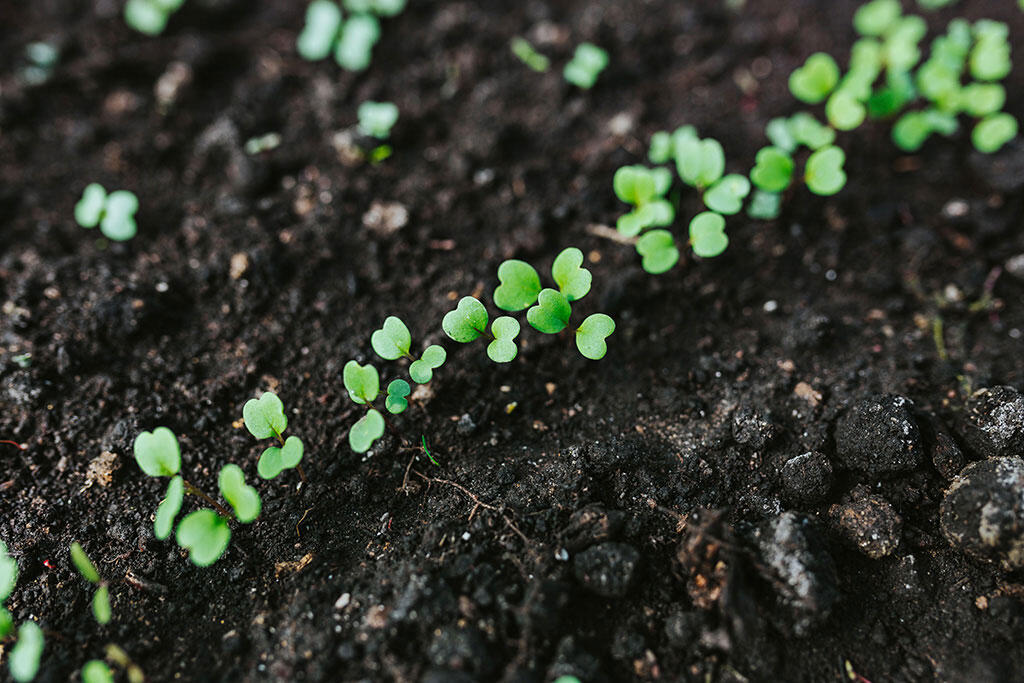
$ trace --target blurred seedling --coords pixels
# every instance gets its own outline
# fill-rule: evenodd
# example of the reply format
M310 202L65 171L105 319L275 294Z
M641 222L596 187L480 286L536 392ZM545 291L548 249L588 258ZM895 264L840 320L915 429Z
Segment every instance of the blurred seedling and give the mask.
M149 36L158 35L164 31L171 15L183 5L184 0L128 0L124 9L124 19L128 26L139 32Z
M60 57L59 49L53 43L41 41L27 43L24 52L25 58L28 63L20 71L21 78L27 84L33 86L43 84L50 79Z
M386 140L390 135L391 129L397 121L399 116L398 106L390 102L365 101L358 107L358 129L364 135L376 138L380 140Z
M114 241L125 241L134 237L138 231L134 215L138 209L138 199L133 193L123 190L107 193L103 186L97 183L91 183L86 187L80 200L75 206L74 215L80 226L90 229L98 225L102 234L107 238Z
M109 623L112 615L108 583L102 579L97 569L80 544L76 541L71 544L69 551L73 564L81 576L96 587L91 604L94 617L97 622L102 625Z
M34 679L38 671L44 644L44 636L41 628L34 621L25 621L18 627L16 641L8 654L8 667L12 679L18 683L28 683ZM16 585L18 576L18 567L16 562L8 553L5 543L0 540L0 641L7 639L14 630L13 618L4 605Z
M386 424L385 417L372 405L380 395L380 380L378 370L371 365L360 365L356 360L351 360L345 366L343 372L343 381L351 399L357 404L367 406L367 412L349 429L349 443L352 450L357 453L364 453L372 447L373 443L383 436ZM396 402L394 407L405 409ZM395 386L396 394L398 393L400 386Z
M532 70L540 73L547 72L550 67L550 59L537 51L530 42L521 37L514 37L510 44L510 48L513 54L523 63Z
M106 660L123 670L129 683L145 683L145 676L141 668L131 660L127 653L116 644L107 644L105 653ZM83 683L114 683L114 673L106 661L95 659L86 663L82 668L81 674Z
M346 20L340 6L331 0L313 0L307 8L304 27L297 39L296 48L301 57L310 61L318 61L324 59L332 54L340 67L353 71L362 71L368 67L372 58L372 51L380 37L380 23L377 17L393 17L405 9L405 0L347 0L343 3L349 15Z
M300 463L304 454L304 445L300 438L293 435L286 438L283 436L288 424L283 404L279 397L271 392L264 392L260 397L248 400L243 407L243 420L248 431L257 439L274 439L279 445L267 447L260 456L257 466L257 472L260 477L267 480L274 479L285 470L295 468L303 482L307 480Z
M584 42L577 46L574 55L564 68L563 75L566 81L582 89L590 89L595 83L600 74L607 66L609 62L609 55L605 50L589 42Z
M613 176L613 188L620 201L633 206L633 210L619 217L616 226L619 232L625 236L632 237L651 227L661 227L671 225L675 217L675 209L672 203L665 198L671 186L671 172L665 168L649 168L639 165L620 167Z

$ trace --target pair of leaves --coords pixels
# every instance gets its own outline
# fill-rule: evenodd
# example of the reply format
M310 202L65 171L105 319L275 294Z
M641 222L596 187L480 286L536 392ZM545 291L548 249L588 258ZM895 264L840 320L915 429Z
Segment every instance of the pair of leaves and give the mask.
M408 406L408 402L407 398L411 392L411 388L407 381L400 379L395 379L387 386L387 395L385 401L385 406L387 410L393 414L399 414L405 411Z
M979 122L972 131L972 143L977 150L987 154L996 152L1017 135L1019 126L1018 121L1011 114L1003 112L988 115Z
M723 148L718 141L710 138L700 139L695 134L679 136L675 142L675 156L677 171L681 179L687 184L701 190L710 186L716 181L723 176L725 167L725 157Z
M817 150L832 143L835 138L835 131L817 120L809 112L799 112L788 118L777 118L770 120L765 129L766 134L773 146L789 154L794 153L801 144L812 150Z
M759 150L756 156L755 165L750 174L750 178L761 191L777 193L785 190L790 185L794 171L794 161L790 154L777 147L769 146Z
M744 200L751 190L751 184L747 177L739 174L730 174L723 177L710 186L704 193L703 198L704 204L710 209L721 214L732 215L737 213L741 210Z
M101 184L91 183L85 189L74 210L75 220L84 228L95 228L98 224L102 235L113 241L126 241L137 235L137 226L134 216L139 206L137 197L129 191L119 190L108 194Z
M499 285L494 294L495 306L506 311L518 311L528 308L537 301L542 289L539 275L531 265L522 260L505 260L499 267L498 272ZM585 257L578 248L571 247L561 251L553 263L551 273L561 292L569 302L582 299L590 290L592 283L592 273L582 266ZM486 317L482 325L486 327Z
M827 146L816 151L808 158L805 169L805 182L809 190L816 194L826 196L835 194L845 185L847 177L843 168L845 160L845 154L841 148L834 146Z
M305 59L312 61L324 59L333 52L336 61L341 67L355 71L363 70L370 64L373 48L380 36L380 27L378 19L366 11L355 12L348 20L344 20L340 8L332 0L314 0L307 8L305 25L296 42L297 52Z
M34 679L38 671L44 644L44 635L42 630L34 621L26 621L19 626L17 642L10 651L8 658L8 665L12 678L18 683L28 683Z
M792 72L788 82L790 91L798 100L811 104L821 103L833 90L839 82L840 72L838 65L832 57L826 53L819 52L811 55L802 66Z
M710 258L720 255L727 248L729 241L725 233L725 220L720 214L712 212L703 212L694 216L689 225L689 234L691 246L695 254L704 258Z
M413 361L410 365L409 371L412 380L420 384L429 383L432 379L433 371L443 365L446 360L446 353L443 347L436 345L432 345L425 349L420 359L413 359L410 352L412 340L411 335L406 325L398 318L390 315L385 321L381 329L376 330L371 337L371 344L375 352L382 358L386 360L395 360L402 357L406 357Z
M462 343L469 343L484 335L489 319L485 307L476 298L466 296L462 298L454 310L445 315L442 326L446 334L455 341ZM520 325L515 319L508 316L501 316L495 320L491 327L493 339L488 346L487 352L492 361L500 363L509 362L518 354L514 340L520 331ZM514 288L516 276L525 276L519 282L532 286L532 279L536 278L539 288L539 278L528 264L524 264L529 268L532 274L515 266L515 271L506 268L505 273L510 289L500 295L495 291L495 302L501 301L507 306L520 304L527 298ZM555 290L543 290L532 296L535 301L539 296L548 297L544 292L551 292ZM504 265L510 263L524 263L506 261ZM499 267L499 278L502 271ZM524 305L529 306L532 301Z
M419 384L424 384L429 383L432 379L433 371L443 365L446 360L446 351L441 345L431 345L426 348L420 358L412 362L409 367L410 377Z
M281 399L273 392L264 392L260 397L248 400L243 407L243 420L250 433L256 438L261 439L272 438L282 440L283 433L287 428L288 422ZM304 443L296 436L290 436L279 446L272 446L265 449L258 460L257 473L263 479L273 479L286 469L296 468L300 463L304 453ZM240 513L240 521L245 521Z
M679 261L680 253L670 231L662 229L658 229L647 232L636 241L636 250L642 258L642 266L645 271L652 274L660 274L668 271Z
M392 102L365 101L361 103L357 111L359 131L364 135L383 140L389 137L391 129L398 120L399 112L398 107Z
M566 81L583 89L590 89L596 81L599 75L606 67L609 61L608 53L601 48L591 43L585 42L577 46L574 55L564 68L563 75Z
M270 446L263 451L257 463L257 472L260 477L267 480L274 479L284 470L295 468L301 463L304 453L304 445L300 438L294 435L288 437L281 446Z

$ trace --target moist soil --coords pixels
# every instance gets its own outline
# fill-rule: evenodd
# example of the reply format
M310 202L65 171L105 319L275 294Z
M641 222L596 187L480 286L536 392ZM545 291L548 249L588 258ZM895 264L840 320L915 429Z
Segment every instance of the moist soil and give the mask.
M117 3L45 1L0 6L0 407L0 436L27 447L0 446L0 532L22 573L8 605L17 620L37 619L48 637L39 681L64 681L115 642L154 680L540 681L571 674L585 681L1010 681L1024 672L1024 576L953 547L939 528L942 495L962 466L990 455L967 440L960 420L970 391L999 384L1024 388L1024 281L1010 259L1024 252L1021 143L989 158L972 153L966 130L908 157L893 148L885 121L843 135L849 183L828 200L794 190L776 222L729 218L729 251L712 261L687 256L662 277L643 273L634 250L601 234L623 210L610 189L616 167L643 161L650 133L688 123L724 142L730 171L749 170L769 118L796 112L786 77L812 51L848 54L854 1L760 0L734 10L717 1L416 2L385 25L370 68L359 75L299 59L293 48L306 3L189 0L160 37L146 38L125 27ZM542 337L525 329L518 359L506 366L487 362L482 344L456 345L441 333L440 318L465 294L490 298L500 260L516 256L546 269L567 245L583 249L596 284L575 315L608 312L618 323L603 362L581 359L569 336ZM212 494L221 465L239 463L264 498L262 516L252 525L235 524L229 550L212 568L194 568L174 543L154 540L151 519L166 484L144 477L130 455L134 436L160 424L180 435L185 476ZM363 457L349 450L346 431L361 413L344 391L340 370L350 358L379 365L386 380L407 370L372 356L368 337L390 313L407 321L418 347L442 342L450 359L383 440ZM260 448L241 423L242 403L267 389L283 397L293 433L305 440L305 486L292 470L270 483L256 479ZM110 244L73 223L73 206L92 181L139 195L139 236L125 244ZM390 158L376 165L354 159L356 106L366 99L394 101L400 109ZM91 589L70 567L68 545L80 541L112 586L114 619L100 628L89 613ZM611 63L590 92L568 86L559 70L584 39L608 48ZM24 83L25 44L40 39L60 46L60 62L44 85ZM954 7L962 16L1009 21L1017 55L1024 18L1014 3L973 0ZM911 458L896 435L863 425L861 413L876 404L908 421ZM506 47L522 34L553 59L552 71L535 74ZM1009 112L1024 113L1024 68L1007 79ZM279 132L280 147L251 156L246 139ZM700 204L684 191L676 235ZM933 32L957 14L947 10L929 16ZM418 449L423 436L439 466Z

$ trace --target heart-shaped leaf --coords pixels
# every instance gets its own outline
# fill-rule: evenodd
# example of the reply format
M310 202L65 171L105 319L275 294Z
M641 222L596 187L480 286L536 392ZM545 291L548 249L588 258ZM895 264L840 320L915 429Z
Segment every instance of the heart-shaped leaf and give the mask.
M395 379L387 386L387 396L385 400L385 406L388 411L393 414L398 414L406 410L408 406L407 398L411 392L411 388L407 381L400 379Z
M448 336L455 341L465 343L473 341L481 336L487 328L488 315L484 306L480 301L467 295L461 299L455 310L448 312L444 317L442 323L443 329Z
M737 213L741 210L745 198L752 188L750 182L745 176L737 174L729 174L718 180L706 190L703 196L703 201L708 208L720 213L731 215Z
M554 289L546 288L539 293L537 305L531 307L527 313L527 319L531 326L544 334L554 334L559 332L567 326L571 313L571 307L565 295Z
M558 285L560 290L570 302L580 300L589 292L592 282L592 275L590 271L581 267L585 258L581 250L571 247L562 251L556 258L552 266L552 277Z
M250 399L243 405L243 420L248 431L255 437L259 439L277 437L281 435L287 427L287 418L284 412L283 403L277 395L271 392L265 392L257 399Z
M113 241L125 241L134 237L137 232L137 228L134 216L138 208L138 200L133 193L122 190L118 190L109 194L106 200L104 208L104 214L100 222L100 229L104 236Z
M81 673L82 683L114 683L114 677L108 665L104 661L95 659L87 662L82 668Z
M778 117L770 120L765 128L765 134L771 142L774 147L785 153L790 154L797 148L798 143L791 130L790 120L783 117Z
M17 641L11 649L8 658L8 668L13 679L18 683L27 683L33 680L38 672L44 645L44 635L42 630L34 621L23 621L19 627Z
M678 262L680 255L672 235L668 230L659 229L650 231L637 240L636 249L642 258L642 266L645 271L652 274L658 274L666 272Z
M112 613L109 596L109 588L105 585L101 585L95 592L92 602L92 610L97 623L104 625L111 621Z
M495 340L490 342L487 348L487 356L496 363L506 363L511 361L516 357L518 349L514 341L520 331L520 323L514 318L507 316L503 316L494 320L490 329Z
M378 19L370 13L353 14L344 22L335 47L334 57L339 66L350 71L360 71L365 69L369 66L372 56L372 49L380 37L380 27Z
M350 428L349 435L350 448L357 453L364 453L372 446L373 442L382 437L385 429L385 422L383 417L378 411L371 409Z
M759 150L756 156L756 166L751 170L750 179L759 189L768 192L780 192L786 189L791 182L794 169L794 162L791 156L780 148L768 146Z
M106 200L107 194L103 186L97 183L90 183L85 189L81 198L74 208L74 215L77 223L84 228L94 228L100 221Z
M854 26L858 33L865 36L883 36L898 20L903 12L898 0L873 0L859 7L854 15Z
M176 534L176 540L179 546L189 551L189 557L193 564L200 567L210 566L220 558L229 544L231 532L226 519L210 509L202 509L186 515L178 526Z
M718 141L710 138L699 140L695 137L683 137L676 143L676 160L677 170L682 180L687 184L698 189L706 188L723 176L725 165L725 157L723 148Z
M647 168L637 165L631 165L618 168L613 177L613 188L616 195L623 202L636 206L640 206L652 200L656 195L656 183L654 175Z
M836 134L834 130L818 121L814 116L806 112L798 112L789 119L788 125L792 136L796 141L812 150L816 150L831 144L834 140Z
M989 154L997 152L1002 146L1017 136L1019 125L1014 115L1004 112L987 115L975 127L972 132L972 142L975 148L982 153Z
M154 536L159 540L164 540L169 537L173 529L174 522L181 509L184 498L184 482L181 476L175 476L170 481L164 498L157 507L154 520Z
M823 101L838 83L840 76L839 68L834 59L826 53L821 52L811 55L803 65L790 74L789 83L790 92L798 99L809 104L815 104Z
M81 545L76 541L71 544L69 550L72 562L77 570L85 579L91 583L96 584L100 582L101 578L95 566L85 552Z
M272 446L263 451L257 465L257 472L260 477L267 480L276 478L281 472L298 466L302 459L304 451L303 441L295 436L289 436L282 447Z
M392 128L399 118L399 109L393 102L386 102L364 101L358 108L357 115L359 120L358 127L360 132L364 135L382 140L388 139Z
M234 464L227 464L220 471L218 481L220 493L232 507L238 520L243 523L250 523L258 517L261 509L261 500L255 488L245 484L244 474L240 467Z
M777 218L780 212L781 202L781 195L777 193L767 192L760 190L754 192L748 207L748 215L752 218L764 220L771 220Z
M358 404L372 403L377 397L379 393L379 374L375 367L370 365L362 366L355 360L350 360L343 368L343 378L344 384L349 393L351 399Z
M384 322L382 328L375 331L371 337L371 346L380 357L386 360L395 360L404 356L408 357L412 341L410 332L404 322L394 316L388 316Z
M592 87L600 73L607 65L609 59L608 52L593 44L584 42L577 46L574 56L564 67L563 76L566 81L583 89L588 89Z
M729 241L724 231L726 223L724 218L719 214L712 212L702 212L693 218L689 226L690 243L696 255L706 258L718 256L727 248Z
M134 456L138 464L147 476L155 477L176 475L180 471L181 463L180 449L177 438L169 428L159 427L150 432L143 432L138 435L134 443Z
M342 22L342 12L336 3L332 0L313 0L307 8L305 16L305 25L296 42L297 51L302 58L311 61L321 60L327 57L334 46L334 42L338 35Z
M845 153L837 146L828 146L814 152L807 160L805 171L805 181L808 187L813 193L825 196L835 194L845 185L846 177L843 167L845 160Z
M432 380L433 370L442 366L446 360L446 352L444 348L438 345L430 345L423 353L420 359L411 363L409 369L411 378L419 384L426 384Z
M604 357L607 351L606 338L614 332L615 324L612 318L602 313L597 313L587 317L576 331L576 344L578 349L583 356L592 360L598 360Z
M531 265L522 260L505 260L499 267L498 274L500 284L494 293L494 304L503 310L510 311L519 311L527 308L535 302L541 289L541 285L539 275Z
M669 226L675 219L675 209L670 201L663 199L656 199L628 213L619 217L616 228L624 235L630 237L636 236L646 228L656 226Z
M666 131L659 131L654 133L651 137L650 145L648 153L648 158L651 163L658 164L667 163L672 157L672 138L670 133Z
M826 105L826 116L833 127L839 130L851 130L858 127L864 120L867 112L865 106L848 91L840 89L830 96Z

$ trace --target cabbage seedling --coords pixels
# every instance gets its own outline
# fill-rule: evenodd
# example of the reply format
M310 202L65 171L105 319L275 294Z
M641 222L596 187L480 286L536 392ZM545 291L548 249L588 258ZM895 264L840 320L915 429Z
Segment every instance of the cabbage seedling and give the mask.
M102 579L97 569L78 542L73 542L69 549L72 562L80 574L90 583L98 587L92 599L92 611L97 622L102 625L109 623L112 615L109 596L108 583Z
M114 678L113 673L108 665L103 661L94 659L86 663L82 668L81 675L83 683L114 683Z
M615 331L615 324L613 319L605 314L597 313L587 317L575 332L575 339L578 350L585 357L592 360L599 360L605 356L607 351L606 339Z
M114 191L108 195L103 186L97 183L91 183L85 189L81 198L75 207L74 216L80 226L91 229L98 225L102 234L109 239L115 241L127 241L136 235L137 228L134 216L138 208L138 199L133 193L123 190Z
M385 321L381 329L375 331L371 337L371 344L375 352L382 358L386 360L395 360L404 357L412 361L410 365L410 376L416 383L423 384L431 381L434 370L442 366L446 359L446 353L443 347L436 345L428 346L418 361L411 353L411 335L406 325L398 318L390 315Z
M266 448L261 455L257 464L257 472L260 477L268 480L276 478L284 469L296 468L303 482L306 478L300 464L304 453L304 445L300 438L293 435L285 439L283 435L288 423L282 402L278 396L271 392L265 392L257 399L250 399L243 405L243 420L248 431L257 439L275 438L279 445Z
M978 81L994 81L1003 79L1009 74L1012 64L1010 57L1010 45L1008 41L1009 29L1005 23L989 20L980 20L974 24L973 31L975 39L975 44L971 51L969 61L971 75Z
M222 556L230 541L231 532L225 517L210 509L201 509L186 515L178 526L176 534L176 540L179 546L189 551L189 557L193 564L200 567L210 566Z
M866 117L868 108L848 90L841 89L834 92L827 101L825 110L827 119L834 128L845 131L854 129L861 125Z
M567 327L571 313L571 306L565 295L555 289L545 288L538 294L537 303L527 311L527 320L533 328L545 334L556 334Z
M368 67L372 58L372 51L380 36L380 26L377 18L369 14L355 14L345 21L341 29L334 52L335 61L343 68L352 71L362 71Z
M529 41L521 37L514 37L510 44L510 49L515 56L528 67L533 70L540 73L547 72L550 67L550 60L544 55L538 52Z
M499 308L506 311L519 311L530 307L536 300L542 288L539 275L532 265L514 258L501 263L497 272L499 284L494 293L493 298L495 305Z
M19 627L17 642L11 650L8 659L9 670L13 679L18 683L28 683L34 679L38 671L44 646L44 637L42 629L33 621L26 621Z
M395 379L387 386L387 395L385 401L385 406L388 411L393 414L399 414L405 411L408 406L408 402L407 398L411 392L411 387L405 380L399 379Z
M834 146L829 146L820 149L811 154L806 163L804 180L811 192L825 196L836 194L845 185L847 177L843 169L845 154L841 148Z
M137 31L150 36L158 35L163 32L169 20L170 15L180 8L185 0L128 0L124 9L124 18L127 25Z
M349 429L349 445L355 453L365 453L375 441L383 436L386 423L380 412L371 406L380 394L380 379L376 368L370 365L362 366L355 360L351 360L345 366L343 372L343 380L350 397L355 403L368 406L368 412Z
M988 154L996 152L1017 135L1019 125L1016 119L1009 113L1002 112L988 115L979 122L972 131L972 142L977 151Z
M744 200L750 192L751 184L747 177L737 174L730 174L723 177L710 186L703 194L704 204L710 209L721 214L732 215L737 213L741 210Z
M792 72L789 78L789 88L791 92L798 100L811 104L822 102L833 90L839 82L840 74L839 68L834 59L828 54L819 52L812 55L806 60L805 64Z
M404 9L404 0L380 0L376 2L345 2L350 15L346 20L337 4L330 0L314 0L307 8L304 27L296 42L296 49L300 56L309 61L318 61L333 53L336 62L343 68L354 71L361 71L368 67L372 58L372 51L380 36L380 24L377 16L393 16Z
M948 136L953 134L958 130L959 125L954 115L945 113L935 109L928 109L923 111L913 111L903 114L893 127L891 133L892 140L902 151L913 152L919 150L930 135L934 132L938 132Z
M500 316L494 320L491 326L492 339L487 348L487 355L493 362L500 363L510 362L516 357L518 350L515 339L520 332L520 323L515 319L509 316Z
M689 224L690 243L695 254L704 258L709 258L717 256L724 252L730 242L725 234L725 218L719 214L712 212L702 212L694 217Z
M778 193L788 188L792 180L795 165L792 156L778 147L769 146L759 150L756 156L755 165L750 174L750 179L756 187L765 192Z
M616 195L620 200L635 207L632 211L619 217L617 227L620 233L628 237L636 236L649 227L658 227L671 225L675 217L675 208L665 197L670 188L672 180L670 170L663 168L650 169L639 165L620 167L613 176L613 188Z
M383 140L389 138L391 129L398 119L399 115L398 107L390 102L365 101L358 107L359 131L365 135Z
M261 500L256 490L252 487L245 484L243 471L236 464L227 464L221 469L218 479L218 486L221 494L234 510L236 518L242 523L250 523L258 517L261 510Z
M673 237L669 231L662 229L656 229L646 233L637 240L636 249L642 260L641 264L645 271L652 274L660 274L668 271L678 262L680 254Z
M864 36L879 37L885 35L901 16L902 12L899 0L873 0L858 8L854 15L853 23L857 32Z
M314 0L308 5L305 16L305 25L297 40L296 47L301 57L310 61L316 61L324 59L329 56L335 44L342 24L343 18L341 10L336 3L331 0Z
M593 44L585 42L577 46L573 58L564 66L563 75L566 81L582 89L590 89L595 83L598 77L608 64L609 59L608 52Z
M720 143L712 138L700 139L694 134L688 135L682 134L675 137L674 152L678 174L684 183L702 191L723 176L725 167L725 158L724 151Z

